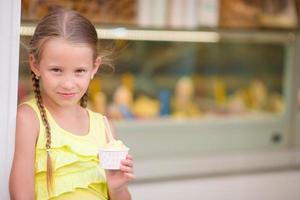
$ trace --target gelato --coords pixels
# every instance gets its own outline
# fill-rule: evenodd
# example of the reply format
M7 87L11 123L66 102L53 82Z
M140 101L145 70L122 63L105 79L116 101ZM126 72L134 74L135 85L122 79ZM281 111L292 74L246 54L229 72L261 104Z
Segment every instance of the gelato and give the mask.
M127 154L128 154L129 148L124 145L122 141L118 140L115 140L112 134L109 123L106 117L104 116L103 118L105 127L105 131L108 139L108 143L104 144L99 150L100 166L105 169L113 169L117 170L121 168L120 167L121 160L125 159Z
M121 140L113 140L105 144L102 148L102 149L112 151L127 150L129 149L125 146Z

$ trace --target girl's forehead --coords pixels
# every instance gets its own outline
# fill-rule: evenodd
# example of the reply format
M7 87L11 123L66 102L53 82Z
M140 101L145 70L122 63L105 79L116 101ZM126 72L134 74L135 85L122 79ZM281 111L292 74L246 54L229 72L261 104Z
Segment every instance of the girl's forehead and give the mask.
M50 38L46 43L45 45L54 48L82 48L87 48L91 50L93 49L87 43L73 42L61 37L53 37L55 38Z
M81 43L73 43L62 38L52 38L47 41L44 45L43 51L42 53L41 60L46 60L46 61L55 59L58 60L66 60L64 61L72 60L76 61L79 60L88 61L93 60L93 51L91 47L89 45Z

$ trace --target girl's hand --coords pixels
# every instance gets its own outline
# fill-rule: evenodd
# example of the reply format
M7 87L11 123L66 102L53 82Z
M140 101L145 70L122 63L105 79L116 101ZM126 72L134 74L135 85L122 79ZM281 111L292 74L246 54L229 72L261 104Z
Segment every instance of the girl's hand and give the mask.
M107 179L108 186L110 190L117 190L121 189L125 186L132 180L134 179L133 168L133 158L129 153L126 157L126 159L122 160L121 163L120 170L105 170Z

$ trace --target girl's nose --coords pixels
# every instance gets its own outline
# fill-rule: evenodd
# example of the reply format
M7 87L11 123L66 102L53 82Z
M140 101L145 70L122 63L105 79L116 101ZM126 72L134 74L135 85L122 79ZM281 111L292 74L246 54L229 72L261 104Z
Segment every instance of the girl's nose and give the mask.
M63 78L61 83L61 87L64 89L69 90L73 89L74 85L75 85L74 78L70 76L66 76L64 77Z

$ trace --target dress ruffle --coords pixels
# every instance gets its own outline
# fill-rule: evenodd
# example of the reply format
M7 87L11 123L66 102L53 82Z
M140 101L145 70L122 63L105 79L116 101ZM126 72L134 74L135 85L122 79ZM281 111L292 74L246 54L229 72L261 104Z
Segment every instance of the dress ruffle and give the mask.
M78 187L79 188L91 189L98 193L102 195L107 199L107 187L106 182L104 177L105 175L99 170L98 166L94 166L94 167L80 171L78 171L71 173L67 170L68 173L61 175L55 175L55 180L54 184L53 191L51 198L59 196L67 192L75 191ZM49 199L46 182L46 172L39 174L36 178L36 182L38 186L36 190L37 199ZM80 175L84 173L84 176Z
M72 147L68 146L65 145L58 148L51 148L50 152L52 163L53 169L56 170L65 166L71 165L80 162L86 162L90 161L92 162L99 163L99 160L97 156L91 152L90 154L80 154L72 149ZM36 172L37 173L44 171L46 171L47 164L46 155L46 149L37 149L36 152L36 156L42 158L46 158L44 159L37 159L35 164Z
M50 152L52 162L53 174L55 182L54 181L53 193L51 197L57 197L67 192L75 191L76 188L81 188L92 189L103 196L107 197L107 188L104 170L99 167L98 150L97 145L90 143L88 145L81 141L74 139L69 139L65 141L66 138L62 137L62 139L53 143ZM46 171L47 167L46 150L45 148L36 148L36 156L43 159L36 159L35 172L36 170L36 191L37 199L48 199L46 179ZM69 145L65 145L68 141Z

